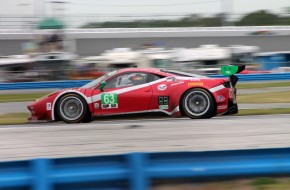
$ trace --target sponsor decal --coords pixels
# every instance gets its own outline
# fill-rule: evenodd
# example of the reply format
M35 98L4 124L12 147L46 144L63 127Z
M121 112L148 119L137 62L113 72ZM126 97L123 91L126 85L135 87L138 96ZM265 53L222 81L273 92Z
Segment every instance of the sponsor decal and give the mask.
M118 108L118 94L116 93L102 93L101 96L101 104L103 109L116 108Z
M94 107L95 109L99 109L99 103L94 103Z
M158 99L159 109L168 109L169 108L168 103L169 105L169 96L159 96Z
M225 99L225 97L221 95L220 94L217 98L218 103L219 102L223 102Z
M195 78L191 78L190 81L200 81L200 79Z
M178 80L174 77L170 77L165 80L168 82L174 82Z
M219 107L218 105L218 110L228 109L227 108L229 107L226 105L220 105Z
M194 86L198 85L202 86L203 84L203 82L190 82L189 81L188 86Z
M111 106L108 104L102 104L102 108L105 109L109 108Z
M46 103L46 110L51 110L52 109L51 105L52 106L50 102Z
M102 104L102 109L109 109L114 108L118 108L118 104Z
M117 108L117 104L111 104L111 108Z
M159 109L168 109L168 105L159 105Z
M161 84L156 88L160 91L162 91L167 89L167 85L163 84Z

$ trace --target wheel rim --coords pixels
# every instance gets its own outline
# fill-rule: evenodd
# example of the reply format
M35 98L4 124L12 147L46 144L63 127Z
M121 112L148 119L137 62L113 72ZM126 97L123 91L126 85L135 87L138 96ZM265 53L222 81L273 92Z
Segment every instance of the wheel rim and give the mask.
M209 101L210 102L209 98L207 94L201 91L193 91L186 96L185 101L185 107L186 109L191 115L196 116L200 116L204 114L208 111L210 105Z
M67 120L76 120L81 117L81 116L83 112L83 105L80 99L79 99L75 97L67 97L61 102L60 107L60 112L63 118L65 118Z

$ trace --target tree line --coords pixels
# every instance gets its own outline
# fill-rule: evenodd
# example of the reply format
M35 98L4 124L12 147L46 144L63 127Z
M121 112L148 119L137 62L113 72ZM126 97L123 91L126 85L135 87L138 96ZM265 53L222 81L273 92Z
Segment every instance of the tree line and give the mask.
M290 25L290 13L281 15L272 13L266 10L259 10L261 11L256 11L245 15L238 19L234 21L228 21L226 14L217 14L213 16L207 17L203 17L199 15L194 14L184 17L180 19L172 20L139 20L122 22L118 21L102 22L94 22L88 23L82 26L82 28L139 28L162 27L207 27L230 26L261 26L286 25Z

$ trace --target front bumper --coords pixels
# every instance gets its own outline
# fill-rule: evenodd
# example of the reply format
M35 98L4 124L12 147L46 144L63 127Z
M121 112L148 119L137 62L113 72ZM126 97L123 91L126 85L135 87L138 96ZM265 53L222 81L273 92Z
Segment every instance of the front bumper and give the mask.
M28 119L28 122L46 122L52 120L48 117L48 113L46 111L42 111L44 110L36 107L38 106L33 105L33 103L29 105L28 104L27 109L30 111L31 115Z

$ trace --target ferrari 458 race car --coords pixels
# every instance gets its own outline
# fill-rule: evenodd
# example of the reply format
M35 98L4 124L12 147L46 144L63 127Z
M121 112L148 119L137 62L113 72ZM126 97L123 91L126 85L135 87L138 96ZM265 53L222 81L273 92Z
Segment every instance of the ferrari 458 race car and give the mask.
M210 78L203 76L171 70L133 68L122 69L108 73L97 79L81 87L61 90L57 91L39 99L27 106L31 113L29 120L63 121L68 123L87 122L91 121L92 117L114 115L140 113L151 113L162 112L172 116L179 117L184 115L194 119L205 118L209 118L217 115L234 114L238 112L238 108L236 100L236 90L235 85L238 79L232 74L242 71L244 67L236 66L225 66L222 70L225 75L229 76L229 78Z

